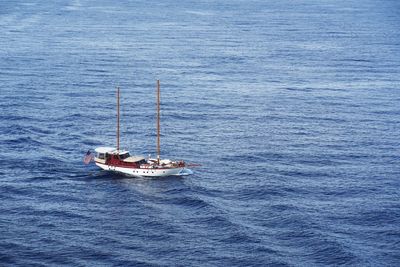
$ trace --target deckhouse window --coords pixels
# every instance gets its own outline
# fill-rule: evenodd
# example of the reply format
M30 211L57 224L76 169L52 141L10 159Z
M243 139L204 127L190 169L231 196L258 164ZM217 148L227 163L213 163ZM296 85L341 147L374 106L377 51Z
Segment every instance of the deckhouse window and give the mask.
M120 155L120 159L123 159L121 160L128 158L130 156L129 153L125 153Z
M99 159L105 159L105 154L103 153L99 153L98 156Z

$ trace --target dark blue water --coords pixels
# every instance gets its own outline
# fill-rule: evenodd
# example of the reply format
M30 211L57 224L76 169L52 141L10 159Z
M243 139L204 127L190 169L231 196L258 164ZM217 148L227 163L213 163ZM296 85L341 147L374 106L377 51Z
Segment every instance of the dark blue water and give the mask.
M0 266L317 266L334 265L371 266L400 266L400 3L394 0L336 1L289 0L279 1L144 1L80 0L73 1L1 0L0 8ZM115 144L115 86L122 88L122 145L136 154L155 154L155 79L161 79L162 97L162 156L203 164L190 177L154 179L126 177L101 171L94 166L84 166L81 159L88 148Z

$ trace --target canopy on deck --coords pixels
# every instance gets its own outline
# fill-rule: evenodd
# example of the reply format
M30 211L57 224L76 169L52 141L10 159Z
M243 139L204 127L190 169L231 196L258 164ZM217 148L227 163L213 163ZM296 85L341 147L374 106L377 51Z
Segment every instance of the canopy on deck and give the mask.
M144 160L145 160L145 158L141 156L131 156L123 160L125 162L138 162Z
M115 148L111 147L99 147L95 149L95 152L100 153L110 153L116 150Z

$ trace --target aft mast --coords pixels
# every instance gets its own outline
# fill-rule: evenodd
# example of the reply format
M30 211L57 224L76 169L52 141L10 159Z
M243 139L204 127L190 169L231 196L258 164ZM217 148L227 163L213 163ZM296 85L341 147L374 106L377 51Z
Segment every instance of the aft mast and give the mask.
M117 87L117 152L119 152L120 148L120 89L121 88Z
M158 166L160 163L160 82L161 81L157 80L157 160Z

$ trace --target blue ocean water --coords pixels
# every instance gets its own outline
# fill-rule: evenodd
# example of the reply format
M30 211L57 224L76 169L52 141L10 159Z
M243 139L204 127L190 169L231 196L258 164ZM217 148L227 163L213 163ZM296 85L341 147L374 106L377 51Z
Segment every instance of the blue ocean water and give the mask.
M400 266L400 2L393 0L341 1L337 0L229 1L153 1L71 0L49 1L27 0L1 0L0 5L0 155L0 266L338 266ZM94 166L83 166L82 157L89 148L115 144L115 87L120 85L122 92L122 146L135 154L155 154L155 79L161 79L162 99L162 155L201 164L190 177L156 179L127 177L101 171Z

